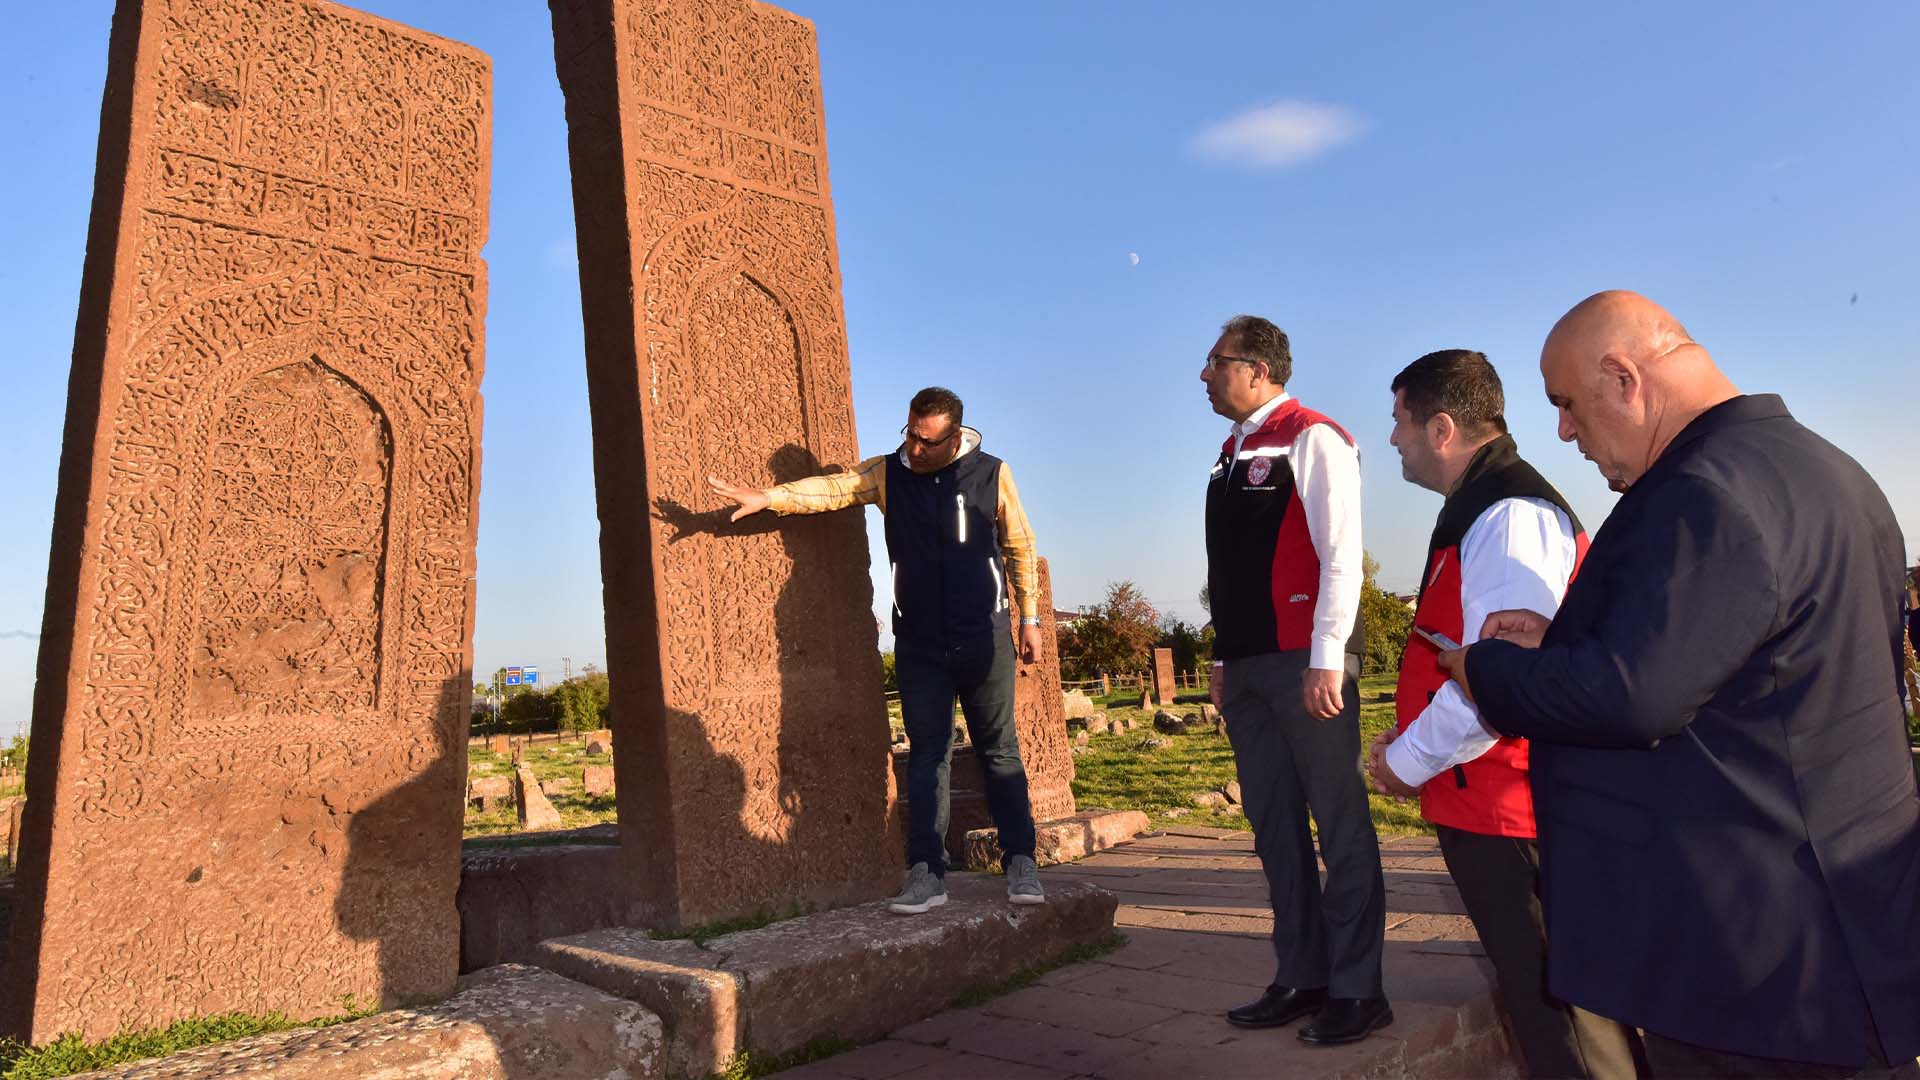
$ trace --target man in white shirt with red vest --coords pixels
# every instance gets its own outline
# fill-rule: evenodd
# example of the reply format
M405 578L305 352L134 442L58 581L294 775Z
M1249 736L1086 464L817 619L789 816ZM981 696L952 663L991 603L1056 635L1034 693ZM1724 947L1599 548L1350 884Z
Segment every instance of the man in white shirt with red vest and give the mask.
M1456 642L1473 641L1489 613L1524 608L1552 617L1587 548L1587 537L1562 496L1519 455L1505 423L1503 390L1496 371L1481 352L1446 349L1422 356L1392 380L1395 446L1407 481L1446 496L1429 545L1413 626L1400 666L1396 697L1397 727L1376 737L1369 754L1369 773L1383 793L1420 799L1423 816L1435 825L1444 857L1496 973L1501 998L1531 1075L1539 1077L1630 1077L1636 1074L1631 1030L1547 996L1544 927L1536 888L1538 857L1526 740L1500 737L1483 726L1476 707L1438 666L1439 649L1417 631L1431 632Z
M1384 883L1365 785L1360 775L1357 682L1364 637L1359 621L1362 562L1359 460L1352 439L1337 425L1284 392L1292 370L1287 335L1267 319L1240 315L1226 323L1201 372L1213 410L1235 423L1208 480L1206 514L1208 581L1215 638L1214 702L1223 712L1273 909L1276 975L1263 997L1226 1013L1231 1024L1255 1028L1276 1027L1310 1015L1298 1034L1302 1041L1320 1045L1355 1042L1393 1021L1380 976L1384 934ZM1308 814L1317 827L1328 880L1321 886Z

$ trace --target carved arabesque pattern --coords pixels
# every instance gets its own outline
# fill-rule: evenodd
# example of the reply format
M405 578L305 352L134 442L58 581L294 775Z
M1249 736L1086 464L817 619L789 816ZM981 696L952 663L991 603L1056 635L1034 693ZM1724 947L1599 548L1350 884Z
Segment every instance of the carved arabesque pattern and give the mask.
M57 722L62 749L45 899L36 912L43 962L32 1022L37 1033L111 1030L233 1007L308 1015L337 1010L341 997L432 991L449 983L455 956L453 910L468 669L477 465L489 78L483 57L331 4L304 0L150 0L138 8L139 66L109 75L134 104L121 249L88 261L88 289L112 289L99 427L70 437L97 462L90 496L87 532L85 563L72 664L83 674Z
M262 372L243 385L216 420L206 523L201 534L200 598L187 713L191 720L345 713L374 706L378 685L379 631L391 447L382 418L350 381L308 361Z
M1038 604L1041 621L1041 654L1033 664L1019 664L1015 698L1016 733L1029 783L1029 795L1035 820L1041 822L1072 816L1076 808L1071 786L1074 775L1074 764L1065 720L1049 564L1043 557L1038 562Z
M708 474L765 485L857 461L831 207L828 203L813 30L801 19L752 0L608 0L556 6L556 21L588 40L612 16L621 162L575 163L575 176L619 176L632 253L607 251L608 266L583 265L583 278L638 270L631 280L639 402L618 402L644 429L645 493L656 505L709 506ZM898 854L887 848L886 735L874 660L860 643L873 641L862 523L855 512L812 518L757 520L747 528L686 531L666 514L648 524L653 595L625 600L650 607L657 631L660 697L635 703L627 724L668 726L664 752L648 760L670 797L653 842L670 845L677 895L660 898L666 910L698 920L805 900L837 902L874 896ZM615 110L601 73L560 59L571 124L593 126ZM577 185L576 204L595 208L595 190ZM623 394L624 380L616 377L593 392ZM575 148L606 146L605 137L580 138ZM623 807L647 804L623 787ZM651 654L612 662L654 663ZM602 473L602 485L633 482Z

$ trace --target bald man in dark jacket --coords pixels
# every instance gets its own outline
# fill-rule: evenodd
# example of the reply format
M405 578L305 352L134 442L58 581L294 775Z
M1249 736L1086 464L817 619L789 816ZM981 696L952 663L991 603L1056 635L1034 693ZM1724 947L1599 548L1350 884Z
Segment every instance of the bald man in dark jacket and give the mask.
M1742 396L1670 315L1635 294L1603 293L1574 308L1549 337L1541 365L1562 429L1623 493L1551 623L1529 612L1496 613L1481 642L1446 657L1493 728L1531 740L1552 993L1595 1013L1645 1029L1654 1075L1920 1076L1920 805L1898 693L1903 542L1887 499L1855 461L1795 421L1776 395Z

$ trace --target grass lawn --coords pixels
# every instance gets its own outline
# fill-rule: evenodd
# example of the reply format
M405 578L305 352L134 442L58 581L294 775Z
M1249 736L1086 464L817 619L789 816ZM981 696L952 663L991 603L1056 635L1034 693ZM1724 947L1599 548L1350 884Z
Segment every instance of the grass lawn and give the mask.
M1124 704L1128 695L1113 695L1107 708L1109 717L1132 717L1139 727L1119 735L1091 735L1089 746L1076 755L1074 793L1080 807L1143 810L1155 827L1200 826L1245 830L1251 827L1240 807L1231 805L1209 810L1192 805L1192 795L1218 789L1237 777L1228 739L1209 730L1170 736L1152 731L1152 710ZM1431 835L1433 827L1421 818L1417 805L1370 794L1371 814L1380 836ZM1363 749L1377 732L1394 724L1393 703L1376 701L1382 692L1393 690L1393 675L1370 676L1361 680L1361 745ZM1182 715L1196 711L1207 697L1198 693L1180 695L1171 711ZM1167 741L1160 749L1145 749L1148 735ZM1189 812L1171 816L1166 811L1183 808Z
M567 829L617 821L616 799L612 794L587 796L581 786L582 770L585 765L612 765L611 754L586 754L584 741L530 746L524 758L537 780L570 779L572 787L549 797ZM468 803L463 834L470 838L520 831L516 809L509 805L483 813ZM497 776L512 777L515 771L510 757L493 753L483 747L475 746L468 749L469 779Z
M1106 697L1108 716L1135 718L1137 729L1124 734L1091 736L1090 746L1075 757L1074 793L1080 806L1143 810L1157 828L1184 824L1247 830L1249 824L1237 805L1211 810L1192 806L1193 794L1218 789L1237 777L1228 740L1209 731L1164 736L1151 730L1153 709L1138 709L1138 694ZM525 760L538 780L567 779L574 787L549 797L569 829L618 820L614 796L585 796L579 785L583 765L611 765L611 755L587 755L583 741L530 746ZM1383 837L1432 832L1414 805L1370 794L1373 821ZM1371 676L1361 681L1361 746L1393 721L1393 704L1374 700L1393 687L1393 676ZM511 805L483 813L469 806L465 817L465 836L473 838L516 832L520 826ZM469 777L513 776L511 759L476 746L469 751ZM1207 696L1202 692L1182 694L1173 711L1196 712ZM1148 735L1167 740L1167 746L1150 750L1143 746ZM1169 816L1167 810L1186 807L1188 814Z

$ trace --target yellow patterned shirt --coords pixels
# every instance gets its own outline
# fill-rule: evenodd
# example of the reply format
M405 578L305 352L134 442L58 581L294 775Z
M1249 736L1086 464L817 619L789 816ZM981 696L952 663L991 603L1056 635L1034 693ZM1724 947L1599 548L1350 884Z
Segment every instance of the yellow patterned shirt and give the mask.
M805 478L767 489L769 508L780 515L822 513L858 505L877 504L884 515L886 507L886 454L863 460L852 470ZM1023 619L1038 619L1038 580L1036 550L1030 524L1020 501L1009 465L1003 461L999 470L997 519L1000 551L1011 582L1014 599Z

